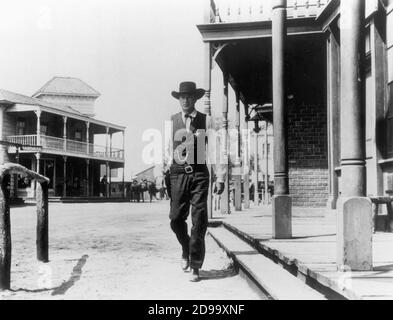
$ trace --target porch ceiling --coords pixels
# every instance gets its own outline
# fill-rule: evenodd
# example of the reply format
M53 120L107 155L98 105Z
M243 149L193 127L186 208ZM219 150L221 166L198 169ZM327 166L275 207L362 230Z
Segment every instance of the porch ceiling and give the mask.
M263 104L272 102L272 43L271 38L266 38L262 39L253 39L237 41L227 46L221 51L216 60L222 70L229 73L231 85L239 90L244 101L250 104ZM313 100L315 97L319 101L324 94L326 53L325 44L325 38L320 34L298 36L289 36L286 45L286 54L285 58L287 94L295 96L303 101Z

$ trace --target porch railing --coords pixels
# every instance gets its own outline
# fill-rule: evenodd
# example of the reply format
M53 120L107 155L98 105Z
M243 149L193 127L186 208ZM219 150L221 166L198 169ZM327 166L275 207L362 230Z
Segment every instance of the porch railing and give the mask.
M28 145L32 146L36 146L41 145L43 150L61 151L68 154L82 155L86 155L95 158L122 160L124 160L124 151L116 148L112 148L107 150L105 146L96 145L90 143L77 141L55 137L43 135L40 136L40 143L38 143L37 135L22 135L18 136L8 136L6 141L10 142Z
M245 22L266 21L270 21L272 17L272 0L211 0L211 15L210 20L215 23ZM315 17L323 8L329 0L287 0L287 18L292 19L310 17Z

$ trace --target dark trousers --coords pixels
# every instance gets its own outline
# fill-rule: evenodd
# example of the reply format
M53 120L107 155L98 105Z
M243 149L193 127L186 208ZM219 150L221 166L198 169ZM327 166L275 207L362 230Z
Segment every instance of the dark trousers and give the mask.
M201 269L205 255L205 236L208 222L207 207L207 201L209 182L209 174L206 168L206 171L196 172L189 174L184 173L176 174L171 174L170 178L171 184L171 198L170 211L171 227L182 247L182 253L184 258L190 258L190 267ZM188 235L188 227L186 221L190 211L190 205L192 222L191 235Z

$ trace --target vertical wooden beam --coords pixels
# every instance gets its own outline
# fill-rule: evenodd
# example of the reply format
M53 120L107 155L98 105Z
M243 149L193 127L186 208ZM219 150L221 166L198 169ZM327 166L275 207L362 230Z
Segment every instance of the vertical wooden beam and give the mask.
M89 185L90 175L90 159L86 159L86 196L89 197L90 195L90 189Z
M109 194L110 190L109 179L110 170L109 166L109 162L106 162L106 175L107 179L106 190L106 197L107 197L111 196Z
M8 184L10 179L8 174L0 178L0 290L5 290L10 289L11 257L11 227L10 216L9 197Z
M87 150L86 148L86 152L89 156L90 152L90 138L89 131L90 123L88 122L86 122L86 146Z
M269 204L269 193L268 189L269 185L269 147L268 149L269 144L269 140L268 131L269 125L268 121L265 121L265 171L265 200L264 204L267 205Z
M41 124L40 120L41 114L41 110L36 110L35 112L37 119L36 125L37 131L36 129L37 141L37 145L40 146L41 146L41 132L40 128Z
M275 172L274 176L275 182L275 193L273 201L273 238L280 239L287 239L292 237L292 200L289 194L287 142L287 112L285 90L285 44L287 36L286 16L287 14L287 0L273 0L272 32L273 82L273 102L274 110L273 114L274 122L274 166Z
M205 75L204 82L205 90L204 111L205 113L210 119L211 115L211 80L212 74L211 76L212 62L211 49L211 45L209 42L204 44L204 77ZM209 175L209 188L207 202L208 218L212 220L213 214L213 208L212 204L213 198L213 174L212 165L210 164L208 165ZM206 9L205 13L206 13L205 19L209 19L206 23L210 22L210 1L206 1L209 3L205 3Z
M67 193L67 156L63 156L63 197L66 197Z
M222 116L223 114L222 123L222 133L221 137L223 138L222 144L223 144L225 159L226 172L225 189L221 196L221 214L230 214L230 208L229 201L230 197L229 184L229 174L228 149L228 91L228 87L229 77L228 73L224 69L223 76L223 99ZM221 162L224 159L220 159Z
M244 208L249 210L250 206L250 198L249 187L250 183L249 182L250 162L250 158L249 153L250 153L249 144L250 135L249 130L249 115L248 117L249 108L247 104L245 102L244 106L245 114L245 119L243 137L243 160L244 182L244 186L243 184L244 192Z
M123 193L123 198L127 197L126 196L125 183L125 164L123 163L122 177ZM125 141L125 133L126 132L122 131L122 144L123 160L124 158Z
M238 89L236 89L236 125L237 137L236 160L234 169L233 174L235 181L235 196L234 194L235 210L238 211L242 211L242 185L241 162L241 147L240 143L241 143L240 120L240 98Z
M36 238L37 260L44 262L49 262L49 252L48 241L49 237L48 224L48 182L38 182L37 185L36 199L37 205L37 223L36 232L37 240Z
M370 199L366 197L365 137L365 129L364 69L364 40L365 4L363 0L346 0L341 2L341 135L341 159L342 181L342 197L338 214L337 241L337 262L338 268L350 268L351 270L362 271L372 270L372 207Z
M336 209L339 192L339 186L338 177L335 169L340 166L340 55L339 32L335 22L330 26L330 30L327 42L328 42L327 49L328 69L327 73L328 105L328 156L329 178L329 196L327 204L327 209Z
M106 157L109 158L109 127L106 127L106 144L105 148L106 152Z
M63 116L63 138L64 148L64 152L68 151L67 150L67 122L68 118L65 116Z
M254 206L258 206L259 204L259 198L258 189L259 181L258 176L259 158L259 144L258 146L259 140L259 134L256 132L254 132L254 167L253 176L254 192L254 196L253 200L254 202Z

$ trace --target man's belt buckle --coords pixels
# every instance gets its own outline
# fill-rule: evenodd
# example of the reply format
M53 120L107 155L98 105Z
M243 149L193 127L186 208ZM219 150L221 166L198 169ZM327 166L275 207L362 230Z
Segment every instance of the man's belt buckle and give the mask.
M187 166L185 167L185 171L188 175L189 174L193 173L194 170L193 170L192 166Z

